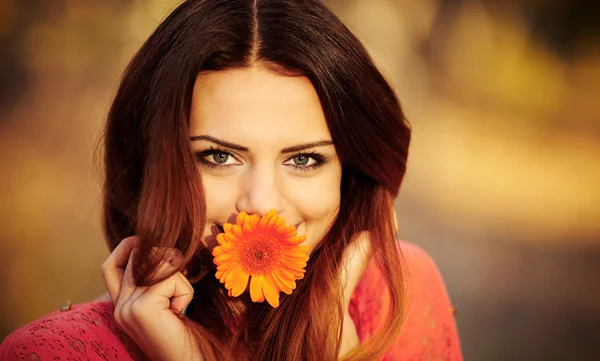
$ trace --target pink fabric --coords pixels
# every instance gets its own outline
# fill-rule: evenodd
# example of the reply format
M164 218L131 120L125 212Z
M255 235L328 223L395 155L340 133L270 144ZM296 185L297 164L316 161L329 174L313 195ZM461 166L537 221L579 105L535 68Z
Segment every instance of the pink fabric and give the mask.
M404 277L406 284L406 317L399 335L394 343L382 361L406 361L427 360L462 361L463 357L454 316L455 312L451 304L442 278L434 262L428 254L418 246L403 241L400 245L402 256L405 262ZM370 338L382 323L387 315L381 311L387 309L389 302L385 290L385 282L383 276L375 264L370 263L354 293L350 308L350 314L355 322L359 338L362 343Z
M116 324L113 317L113 305L109 302L92 302L73 306L69 311L62 312L56 311L17 330L7 337L0 346L0 360L141 360L146 359L137 347ZM426 252L414 245L407 243L401 243L402 252L406 262L407 302L407 315L399 336L382 361L437 360L462 361L462 355L454 316L444 284L435 264ZM383 320L384 314L380 311L385 309L388 300L382 290L385 285L381 274L372 262L368 267L355 291L350 308L350 313L355 323L360 341L363 342L371 337Z

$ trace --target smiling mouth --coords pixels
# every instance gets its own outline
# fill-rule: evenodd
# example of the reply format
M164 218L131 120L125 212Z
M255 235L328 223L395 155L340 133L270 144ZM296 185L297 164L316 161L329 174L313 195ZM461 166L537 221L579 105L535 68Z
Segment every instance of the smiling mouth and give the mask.
M217 233L224 233L224 229L222 225L217 223L214 223L214 224L217 228L219 232ZM296 229L298 229L299 225L303 223L301 222L295 225Z

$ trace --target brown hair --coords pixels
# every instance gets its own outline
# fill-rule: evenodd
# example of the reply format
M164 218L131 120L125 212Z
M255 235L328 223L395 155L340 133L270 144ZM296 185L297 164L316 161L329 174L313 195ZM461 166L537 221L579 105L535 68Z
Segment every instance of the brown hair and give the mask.
M205 360L298 360L323 361L336 360L340 349L342 312L340 272L342 253L360 231L369 230L374 258L386 281L391 302L384 325L370 341L346 355L345 360L378 360L399 333L403 313L401 263L390 211L404 176L410 137L410 130L394 92L375 66L359 40L318 0L197 0L184 2L164 20L136 54L126 70L108 116L105 136L103 225L109 247L113 250L123 238L135 234L142 240L135 262L134 277L139 285L149 285L157 260L149 255L152 247L176 247L184 254L180 268L198 276L193 279L195 294L186 320L198 341ZM342 166L341 201L339 215L309 261L305 278L297 282L297 289L290 295L282 295L279 308L245 302L245 310L238 318L240 300L229 298L215 278L212 257L200 239L205 223L205 207L202 183L189 142L189 115L193 87L199 71L246 67L258 62L279 70L306 76L316 89Z

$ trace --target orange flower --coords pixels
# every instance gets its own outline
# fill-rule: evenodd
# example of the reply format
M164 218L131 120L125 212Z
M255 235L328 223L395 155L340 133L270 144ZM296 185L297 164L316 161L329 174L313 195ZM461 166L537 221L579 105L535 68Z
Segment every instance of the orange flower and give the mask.
M213 249L214 262L217 266L216 278L224 284L230 296L237 297L245 291L250 277L250 295L253 302L262 302L266 299L271 306L279 307L279 295L281 291L290 294L296 287L296 280L304 277L309 248L305 245L299 245L305 240L305 236L296 236L296 226L285 226L285 220L277 215L276 211L272 210L262 217L255 214L249 215L244 212L239 213L235 224L226 223L223 227L224 232L217 235L218 246Z

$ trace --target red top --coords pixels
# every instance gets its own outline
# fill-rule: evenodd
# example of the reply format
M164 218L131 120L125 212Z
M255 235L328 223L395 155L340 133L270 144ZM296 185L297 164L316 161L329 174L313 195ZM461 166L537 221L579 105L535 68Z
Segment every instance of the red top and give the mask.
M126 361L147 359L137 347L118 326L114 320L112 303L104 301L75 305L68 311L55 311L15 331L4 340L0 347L0 360L122 360ZM407 265L405 279L407 283L406 318L398 338L382 361L436 360L463 361L453 310L443 282L435 264L428 254L417 246L404 242L400 245ZM388 300L382 291L386 283L378 270L372 262L367 268L353 295L349 310L356 327L361 343L370 337L381 323L384 316L380 311L385 309Z

